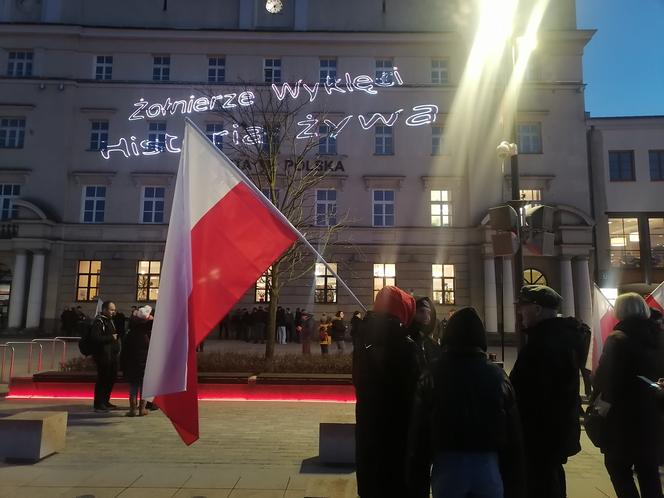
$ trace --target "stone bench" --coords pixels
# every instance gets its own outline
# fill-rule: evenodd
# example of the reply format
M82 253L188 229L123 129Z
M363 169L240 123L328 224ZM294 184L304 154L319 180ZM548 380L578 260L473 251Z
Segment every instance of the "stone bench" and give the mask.
M65 448L65 442L68 412L52 411L26 411L0 419L0 457L9 461L34 463L56 452L61 451Z
M341 464L350 465L355 464L355 423L353 419L337 418L330 418L321 420L319 427L319 459L321 463L332 464Z

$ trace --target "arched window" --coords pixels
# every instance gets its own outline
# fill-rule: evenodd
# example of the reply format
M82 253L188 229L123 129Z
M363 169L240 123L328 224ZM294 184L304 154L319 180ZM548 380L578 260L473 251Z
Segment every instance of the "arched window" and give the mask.
M547 285L547 280L544 274L538 270L533 268L525 269L523 273L524 285L534 284L543 285Z

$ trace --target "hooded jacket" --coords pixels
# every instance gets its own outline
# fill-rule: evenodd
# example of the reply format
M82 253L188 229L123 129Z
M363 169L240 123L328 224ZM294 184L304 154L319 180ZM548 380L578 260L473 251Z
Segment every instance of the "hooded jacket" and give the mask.
M416 353L418 366L421 374L433 363L435 363L440 357L442 350L440 346L432 337L437 325L437 319L435 307L432 301L427 297L423 297L416 300L416 310L425 307L429 309L431 314L431 320L425 327L414 318L409 328L411 337L415 343L416 347L415 349Z

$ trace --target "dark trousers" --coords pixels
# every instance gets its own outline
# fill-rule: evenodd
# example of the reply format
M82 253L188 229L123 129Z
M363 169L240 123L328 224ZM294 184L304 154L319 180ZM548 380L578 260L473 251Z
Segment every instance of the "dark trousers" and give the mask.
M563 465L555 463L535 460L527 461L527 494L528 498L566 498L566 480Z
M97 367L97 378L94 390L94 408L103 408L110 402L110 398L113 386L117 378L118 363L117 359L117 355L101 353L93 357Z
M658 465L656 461L648 462L640 462L636 463L630 459L625 459L620 455L609 454L605 454L605 465L618 498L662 498L662 488L660 480ZM636 473L641 494L637 490L633 476L634 471Z

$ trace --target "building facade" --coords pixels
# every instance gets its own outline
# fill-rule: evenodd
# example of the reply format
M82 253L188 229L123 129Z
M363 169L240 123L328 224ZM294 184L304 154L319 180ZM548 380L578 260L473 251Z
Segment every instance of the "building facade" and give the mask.
M441 313L462 306L475 306L483 316L489 331L514 331L512 260L493 255L487 210L510 199L509 179L494 151L507 132L485 133L455 125L471 138L467 155L446 141L446 131L461 114L474 114L472 105L454 114L453 105L464 84L464 73L472 40L465 35L457 1L429 0L415 4L388 0L284 1L282 10L271 14L259 0L144 1L56 0L31 1L0 0L0 65L5 74L0 79L0 192L2 223L0 227L0 295L5 327L55 329L64 306L78 305L91 314L97 297L115 300L121 309L157 299L160 269L178 161L177 150L186 114L224 149L224 141L233 140L232 129L225 135L223 113L206 111L202 95L235 95L216 105L240 106L242 89L276 86L287 97L284 82L320 83L320 104L335 123L354 116L334 140L323 139L316 153L333 170L314 194L314 208L324 221L342 212L347 220L342 239L326 251L326 258L367 306L378 289L391 282L417 295L433 296ZM526 281L548 283L565 297L564 314L590 319L590 286L594 252L582 72L582 53L593 32L576 29L574 1L553 2L545 17L539 42L516 109L522 198L554 207L555 248L546 256L526 244L524 262ZM319 264L310 274L286 286L280 304L311 309L315 312L350 311L358 307ZM248 308L265 299L263 279L239 303ZM435 121L414 119L420 105L436 106ZM499 102L501 87L484 88L482 98ZM330 78L346 91L322 91ZM478 118L493 123L495 114Z

